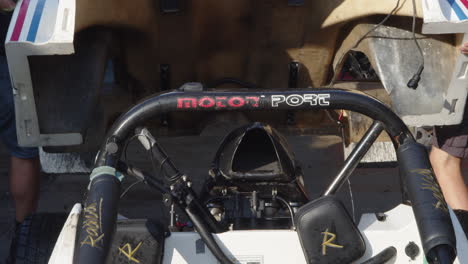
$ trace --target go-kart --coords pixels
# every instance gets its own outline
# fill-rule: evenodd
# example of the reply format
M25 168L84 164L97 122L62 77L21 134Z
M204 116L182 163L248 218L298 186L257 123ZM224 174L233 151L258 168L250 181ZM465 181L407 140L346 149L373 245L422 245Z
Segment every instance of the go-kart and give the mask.
M75 205L59 237L49 263L207 263L273 264L278 263L403 263L468 263L466 236L444 199L431 168L425 147L417 143L403 121L385 105L377 100L360 92L335 89L311 89L254 91L230 90L202 90L189 85L176 90L154 96L141 102L120 117L111 128L97 156L84 203ZM147 129L140 126L148 119L174 111L181 112L250 111L319 110L321 109L343 109L360 113L372 118L374 122L346 160L338 174L319 198L311 200L305 190L302 172L284 138L273 128L263 123L254 123L235 130L224 139L215 157L207 179L200 192L193 191L191 177L181 172ZM358 223L354 222L344 205L334 196L384 129L389 134L396 150L405 194L409 199L410 205L402 204L380 216L374 214L364 214ZM176 226L172 219L169 227L150 220L117 219L121 181L124 176L136 177L162 194L172 218L176 206L187 215L187 226ZM154 175L124 163L121 157L128 140L138 139L149 154L159 175Z

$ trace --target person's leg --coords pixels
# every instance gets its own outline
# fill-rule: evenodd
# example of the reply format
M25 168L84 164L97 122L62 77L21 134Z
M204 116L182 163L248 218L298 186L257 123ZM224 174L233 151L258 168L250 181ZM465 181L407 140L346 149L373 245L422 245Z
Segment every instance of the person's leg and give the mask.
M39 191L40 171L38 149L19 146L16 133L15 113L13 96L6 58L0 55L0 139L8 149L11 155L10 170L10 189L15 203L16 211L16 222L22 222L25 217L36 210Z
M434 146L433 145L430 155L430 160L435 174L447 202L452 209L457 209L468 210L468 190L465 184L461 171L461 159L450 154Z
M26 216L32 214L36 210L39 191L40 173L40 165L38 152L37 148L20 147L17 141L15 123L13 117L11 117L10 121L4 122L5 120L0 119L4 125L0 127L0 138L9 150L11 155L10 162L10 190L12 194L15 205L16 213L16 222L21 223Z
M15 203L16 215L16 221L20 223L24 220L25 217L35 212L37 205L39 196L40 168L39 160L37 157L25 159L12 156L11 160L10 175L10 189Z

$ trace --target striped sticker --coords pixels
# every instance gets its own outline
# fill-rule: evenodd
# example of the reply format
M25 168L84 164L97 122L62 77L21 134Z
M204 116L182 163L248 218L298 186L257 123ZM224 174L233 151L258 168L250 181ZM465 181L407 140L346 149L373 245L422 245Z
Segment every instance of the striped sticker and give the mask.
M43 12L46 0L38 0L38 2L35 9L34 15L32 19L31 25L28 33L27 40L27 41L34 42L36 38L39 25Z
M21 4L20 8L16 21L12 35L10 40L13 41L18 41L23 27L27 12L29 6L30 0L23 0L22 4Z
M15 25L11 36L10 41L19 41L22 32L27 29L24 24L26 19L31 2L36 0L23 0L19 10ZM28 33L26 37L26 41L35 42L37 35L40 23L45 6L46 0L37 0L34 12L32 15L32 19L30 24Z
M460 0L460 1L464 6L466 11L468 8L468 0Z
M456 14L459 20L464 20L468 19L468 0L447 0L455 14Z

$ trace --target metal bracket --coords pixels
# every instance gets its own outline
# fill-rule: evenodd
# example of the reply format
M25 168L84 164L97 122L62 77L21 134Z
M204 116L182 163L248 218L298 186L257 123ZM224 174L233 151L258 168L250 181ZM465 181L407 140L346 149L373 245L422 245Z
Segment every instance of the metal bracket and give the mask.
M288 88L297 88L298 86L298 81L299 69L300 65L299 62L295 61L291 62L290 62L288 66L289 70L288 84Z

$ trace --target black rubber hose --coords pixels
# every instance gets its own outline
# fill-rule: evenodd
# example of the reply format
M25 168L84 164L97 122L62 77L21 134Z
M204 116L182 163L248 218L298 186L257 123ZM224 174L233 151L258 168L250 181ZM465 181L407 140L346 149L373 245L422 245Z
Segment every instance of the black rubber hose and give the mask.
M384 264L386 263L396 256L397 252L397 249L394 247L392 246L385 249L381 252L370 259L369 259L361 264Z

